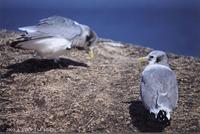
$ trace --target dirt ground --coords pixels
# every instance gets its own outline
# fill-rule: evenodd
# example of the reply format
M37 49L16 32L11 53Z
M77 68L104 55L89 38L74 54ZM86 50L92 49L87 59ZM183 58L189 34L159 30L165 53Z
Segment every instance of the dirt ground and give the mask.
M137 60L138 57L147 55L152 49L126 44L116 47L110 45L114 41L104 40L99 40L95 49L95 58L91 61L87 59L87 54L83 51L75 50L71 50L62 56L60 63L61 67L50 60L41 60L33 58L33 51L17 49L12 48L8 44L17 38L18 33L9 32L1 29L0 34L0 131L15 132L97 132L112 133L117 132L122 133L139 132L158 132L162 131L170 133L173 132L200 132L200 59L186 56L180 56L173 54L168 54L171 68L176 72L179 86L179 97L178 106L172 114L171 125L164 128L149 119L148 113L144 108L140 100L139 93L139 87L140 75L144 67Z

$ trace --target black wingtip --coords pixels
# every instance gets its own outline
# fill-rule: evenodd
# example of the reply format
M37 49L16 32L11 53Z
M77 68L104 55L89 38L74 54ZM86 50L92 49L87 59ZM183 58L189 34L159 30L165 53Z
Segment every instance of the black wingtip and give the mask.
M31 38L29 37L28 37L26 33L24 33L20 35L21 36L17 38L13 41L9 43L10 46L16 48L21 48L21 47L20 43L23 42L27 41Z
M23 41L13 41L15 42L11 42L9 45L14 48L20 48L21 45L18 45Z

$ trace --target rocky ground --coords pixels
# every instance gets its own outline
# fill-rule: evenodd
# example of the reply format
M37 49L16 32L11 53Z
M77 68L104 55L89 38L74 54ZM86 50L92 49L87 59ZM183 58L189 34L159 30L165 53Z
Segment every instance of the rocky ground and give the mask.
M56 64L51 60L40 60L32 58L33 51L29 50L14 49L8 45L18 37L19 33L9 32L1 29L0 34L0 131L15 132L37 132L41 131L46 132L103 132L107 133L116 132L136 132L140 131L145 132L149 131L154 132L162 131L167 132L200 132L200 59L192 57L175 55L176 54L168 54L171 68L176 72L179 86L179 100L177 109L172 114L171 124L165 128L161 127L157 124L149 119L147 111L144 108L139 97L139 81L141 72L144 66L137 61L138 57L146 55L151 49L134 45L124 44L121 46L111 46L114 42L110 40L99 40L95 49L95 58L91 61L86 59L87 55L84 51L73 50L66 53L60 61L61 67Z

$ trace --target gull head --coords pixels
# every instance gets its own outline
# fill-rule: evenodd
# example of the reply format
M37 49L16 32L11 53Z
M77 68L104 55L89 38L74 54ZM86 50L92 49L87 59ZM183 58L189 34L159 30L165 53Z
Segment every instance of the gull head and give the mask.
M85 40L86 45L85 43L85 47L87 48L92 47L96 44L97 36L95 32L91 30L90 29L86 35Z
M72 48L76 48L80 50L84 50L89 54L89 58L87 59L93 59L94 56L93 49L96 44L97 38L97 34L88 26L81 24L80 24L76 22L76 24L80 27L82 32L81 33L80 35L75 38L74 37Z
M93 59L94 57L93 49L96 44L97 38L97 37L96 33L89 28L88 29L85 33L85 39L84 48L89 55L88 59Z
M151 64L161 64L162 65L169 66L168 62L168 58L165 52L157 50L153 50L155 51L150 52L147 56L139 58L139 61L143 62L144 61L148 61L150 65Z

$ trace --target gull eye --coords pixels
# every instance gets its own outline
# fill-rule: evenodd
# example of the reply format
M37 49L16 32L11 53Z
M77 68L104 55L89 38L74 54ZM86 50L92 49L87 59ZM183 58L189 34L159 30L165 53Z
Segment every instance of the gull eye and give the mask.
M88 42L91 38L88 34L86 37L86 42Z
M149 56L149 59L153 59L155 57L153 56Z

